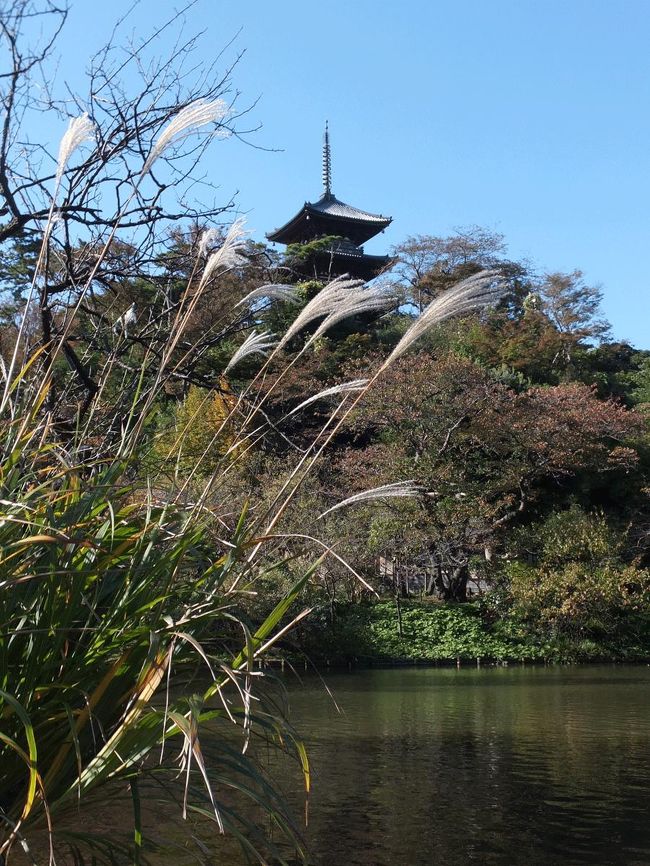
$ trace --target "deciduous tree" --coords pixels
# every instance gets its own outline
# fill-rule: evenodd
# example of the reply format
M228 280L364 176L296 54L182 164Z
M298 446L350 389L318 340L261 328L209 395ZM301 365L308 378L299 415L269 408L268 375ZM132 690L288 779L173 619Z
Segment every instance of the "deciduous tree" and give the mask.
M582 384L534 387L519 393L471 362L451 355L439 361L422 354L401 360L380 380L357 412L352 427L356 440L340 463L341 480L360 488L373 487L398 479L412 479L422 485L419 520L412 517L413 504L390 503L392 514L399 515L402 509L420 544L442 567L441 585L447 598L463 599L470 558L498 545L507 526L541 510L558 507L579 476L621 475L633 468L639 457L629 441L640 433L641 419L615 403L600 401L592 389Z

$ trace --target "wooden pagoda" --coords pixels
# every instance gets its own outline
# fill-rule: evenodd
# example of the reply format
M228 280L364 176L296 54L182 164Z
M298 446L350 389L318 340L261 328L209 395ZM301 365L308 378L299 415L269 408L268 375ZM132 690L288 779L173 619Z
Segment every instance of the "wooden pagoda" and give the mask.
M316 203L305 202L301 210L283 226L266 235L268 240L288 245L304 245L320 239L331 239L322 246L310 251L308 255L294 257L293 268L306 276L327 279L346 273L369 281L383 270L391 261L390 256L370 255L365 253L362 245L391 224L392 218L367 212L342 202L333 195L331 187L331 155L328 127L326 123L323 151L323 179L324 193Z

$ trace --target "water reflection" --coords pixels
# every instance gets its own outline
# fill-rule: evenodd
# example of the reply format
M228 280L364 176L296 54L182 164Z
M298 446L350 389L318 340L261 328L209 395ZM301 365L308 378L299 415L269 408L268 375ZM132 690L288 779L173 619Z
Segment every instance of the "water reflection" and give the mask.
M650 673L646 668L616 668L438 669L405 669L361 672L327 677L342 711L339 715L321 684L313 682L292 688L293 719L308 741L315 777L307 836L319 866L459 866L477 862L486 866L596 864L643 866L650 864L650 765L647 718Z

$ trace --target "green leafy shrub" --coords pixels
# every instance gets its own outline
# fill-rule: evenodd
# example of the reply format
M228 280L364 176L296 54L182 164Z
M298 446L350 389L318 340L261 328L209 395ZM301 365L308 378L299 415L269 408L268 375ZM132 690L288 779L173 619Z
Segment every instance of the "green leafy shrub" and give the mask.
M615 531L601 512L586 512L575 505L566 510L550 515L543 523L518 533L519 548L532 553L535 564L519 560L509 563L505 570L514 614L525 619L533 629L553 635L566 635L586 640L619 639L625 634L634 639L645 630L645 621L650 615L650 572L621 560L624 536Z
M547 567L537 568L518 563L510 567L511 590L516 610L529 621L543 627L547 625L553 633L586 634L600 636L617 633L622 629L629 630L637 623L639 617L647 617L650 613L650 571L609 563L598 565L581 562L574 562L552 569Z

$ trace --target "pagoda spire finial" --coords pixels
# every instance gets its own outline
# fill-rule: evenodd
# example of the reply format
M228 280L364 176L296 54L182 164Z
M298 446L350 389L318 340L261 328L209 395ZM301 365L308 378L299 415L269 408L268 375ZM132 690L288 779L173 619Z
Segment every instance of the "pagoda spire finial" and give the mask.
M332 195L331 188L331 155L329 137L328 121L326 121L325 128L323 148L323 156L322 177L325 195L329 197Z

